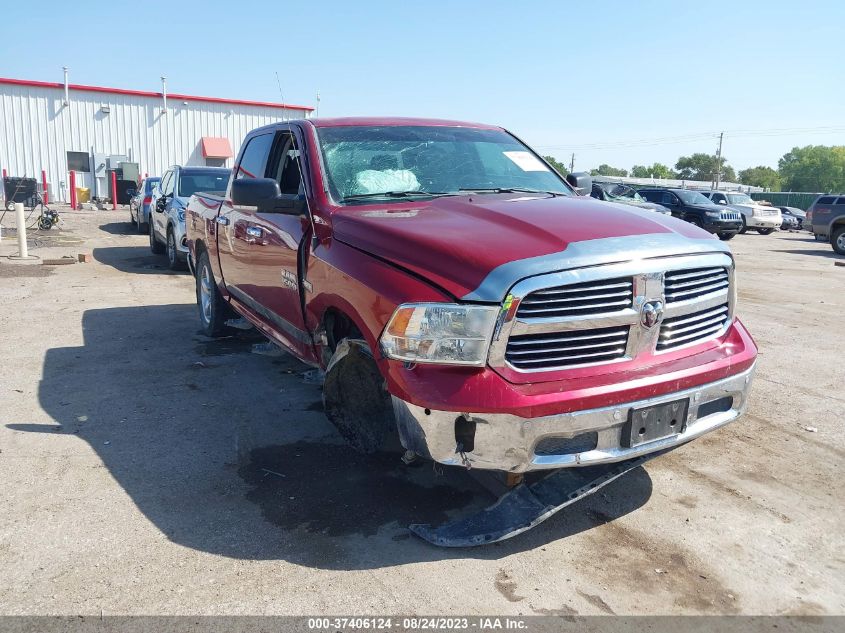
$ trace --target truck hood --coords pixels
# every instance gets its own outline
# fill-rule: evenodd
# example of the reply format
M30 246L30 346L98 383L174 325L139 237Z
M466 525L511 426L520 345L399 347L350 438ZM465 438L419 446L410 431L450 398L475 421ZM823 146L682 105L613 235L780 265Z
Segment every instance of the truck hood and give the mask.
M333 236L340 241L402 267L437 285L456 298L484 301L500 301L513 283L522 277L584 265L585 255L593 248L605 254L587 259L590 264L624 261L637 256L654 256L696 252L725 251L724 247L708 233L690 224L671 217L626 205L598 201L589 197L553 197L513 194L490 194L443 197L424 201L360 207L346 207L332 215ZM507 274L492 274L507 269Z

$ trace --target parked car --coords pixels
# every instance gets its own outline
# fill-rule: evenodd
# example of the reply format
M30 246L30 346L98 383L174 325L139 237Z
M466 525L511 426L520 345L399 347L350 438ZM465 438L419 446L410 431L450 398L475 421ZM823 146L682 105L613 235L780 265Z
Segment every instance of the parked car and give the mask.
M269 125L247 134L225 194L194 194L187 207L188 246L196 263L196 289L200 326L208 336L224 335L235 313L299 359L325 370L323 396L326 415L355 450L367 453L381 450L396 436L410 458L421 456L448 465L517 472L612 463L676 446L739 418L745 407L758 350L736 315L734 260L727 246L685 221L581 197L533 151L504 129L486 125L417 119L347 118L301 120ZM741 220L721 216L731 211L696 199L688 203L711 213L704 225L722 234L739 231Z
M131 222L136 226L138 232L142 233L148 229L146 225L149 220L150 207L152 199L152 194L155 187L160 180L158 177L148 177L141 181L137 188L131 196L129 206Z
M795 207L781 206L780 209L783 220L781 228L785 229L790 228L796 230L802 229L806 219L806 215L805 211Z
M752 229L763 235L768 235L781 226L782 222L781 214L779 209L770 205L764 205L754 200L744 193L717 191L709 191L701 193L716 204L723 205L740 212L743 225L742 234L748 229Z
M592 197L601 200L625 204L658 212L667 215L671 215L670 210L659 204L649 202L642 197L636 190L631 187L621 183L599 182L592 182Z
M835 252L845 256L845 195L834 195L826 194L818 197L811 206L807 214L807 222L811 222L813 233L816 239L830 242Z
M188 251L185 236L185 207L190 197L197 192L224 192L228 183L230 170L225 168L172 166L163 175L153 191L150 204L152 211L149 218L149 238L151 251L156 254L166 253L170 269L175 270L183 268L187 259Z
M743 223L739 212L714 203L699 192L685 189L653 188L639 190L640 195L648 201L660 204L670 209L673 216L694 224L717 236L723 240L730 240L742 229Z

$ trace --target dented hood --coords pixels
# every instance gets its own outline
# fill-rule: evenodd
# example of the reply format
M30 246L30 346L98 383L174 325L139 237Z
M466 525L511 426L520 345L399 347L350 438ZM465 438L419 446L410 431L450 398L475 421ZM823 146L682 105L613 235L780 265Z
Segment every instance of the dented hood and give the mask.
M589 197L557 197L520 194L488 194L445 197L405 203L344 208L332 215L333 232L336 239L407 269L439 286L455 297L483 300L499 300L509 288L496 289L495 296L480 296L474 293L493 270L515 261L561 253L564 257L571 244L607 238L656 237L662 245L673 244L672 236L677 236L679 253L688 239L713 241L710 235L692 225L670 217L626 205L598 201ZM549 266L545 272L561 268L559 262ZM710 250L722 250L717 245Z

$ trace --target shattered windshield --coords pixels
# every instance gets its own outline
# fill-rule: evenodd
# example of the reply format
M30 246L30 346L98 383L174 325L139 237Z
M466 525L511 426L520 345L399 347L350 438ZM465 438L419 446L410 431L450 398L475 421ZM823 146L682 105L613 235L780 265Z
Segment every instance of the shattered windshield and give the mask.
M476 193L525 192L548 192L561 195L574 195L562 179L529 149L504 131L472 128L439 126L343 126L318 128L318 133L329 185L333 198L340 203L393 200L398 201L416 196L427 197Z
M634 189L628 186L620 184L616 184L606 188L605 190L610 197L632 199L638 201L646 201Z

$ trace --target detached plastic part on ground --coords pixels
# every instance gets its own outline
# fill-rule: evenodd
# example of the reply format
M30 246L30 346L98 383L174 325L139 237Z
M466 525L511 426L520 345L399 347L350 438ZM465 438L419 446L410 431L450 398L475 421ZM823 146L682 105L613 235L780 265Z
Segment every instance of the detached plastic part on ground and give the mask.
M474 514L434 527L427 524L413 524L409 526L410 531L432 544L443 547L470 547L484 545L509 539L538 525L564 508L593 493L625 474L672 449L668 449L621 462L610 464L557 470L530 484L522 483L506 493L492 505Z

